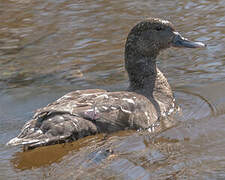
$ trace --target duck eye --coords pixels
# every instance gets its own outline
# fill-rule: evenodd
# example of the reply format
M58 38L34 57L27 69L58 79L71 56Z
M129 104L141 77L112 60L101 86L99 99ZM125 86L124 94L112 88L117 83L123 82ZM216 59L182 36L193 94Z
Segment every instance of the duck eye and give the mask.
M162 29L162 27L158 26L157 28L156 26L156 31L161 31Z

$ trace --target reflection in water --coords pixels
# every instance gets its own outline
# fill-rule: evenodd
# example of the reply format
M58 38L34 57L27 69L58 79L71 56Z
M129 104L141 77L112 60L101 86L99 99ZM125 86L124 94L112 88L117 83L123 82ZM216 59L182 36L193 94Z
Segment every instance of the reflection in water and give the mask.
M64 146L60 145L55 145L57 146L49 146L49 148L38 148L34 150L22 152L18 152L16 153L14 158L10 161L13 163L14 167L22 170L36 168L44 166L49 165L55 162L59 162L62 158L63 156L67 155L69 151L77 149L72 146L67 146L69 145Z
M224 82L225 64L224 23L225 1L209 1L205 0L197 1L163 1L159 0L139 1L118 0L110 1L94 1L88 0L80 1L62 0L58 1L10 0L2 0L0 8L0 119L1 124L0 129L1 140L0 147L0 179L94 179L151 179L224 179L225 175L224 170L225 129L224 118L225 103L224 98L225 86ZM174 90L177 102L182 109L182 116L175 119L178 123L158 134L150 135L143 133L114 134L103 140L102 136L92 137L70 144L45 147L26 152L18 152L19 148L12 149L4 146L5 142L17 134L22 125L29 119L34 110L51 102L71 90L91 88L101 88L113 90L119 90L127 88L127 78L123 66L123 49L126 36L131 27L145 17L150 16L164 18L174 23L179 31L184 32L184 37L192 37L192 40L204 42L209 46L204 50L171 49L162 53L159 58L159 67L168 78ZM109 147L114 153L106 154ZM26 171L16 171L20 169Z
M21 170L37 168L40 167L50 165L53 163L60 162L64 156L68 155L71 152L75 153L83 148L87 146L89 146L89 150L92 145L95 145L95 151L98 144L98 146L104 144L104 135L100 134L93 137L89 136L71 143L62 144L58 144L49 146L46 146L27 151L21 152L17 152L14 156L14 158L10 161L13 163L14 167ZM99 160L100 162L101 158L103 158L105 154L100 151L100 153L96 156ZM94 156L93 159L97 162L95 158Z

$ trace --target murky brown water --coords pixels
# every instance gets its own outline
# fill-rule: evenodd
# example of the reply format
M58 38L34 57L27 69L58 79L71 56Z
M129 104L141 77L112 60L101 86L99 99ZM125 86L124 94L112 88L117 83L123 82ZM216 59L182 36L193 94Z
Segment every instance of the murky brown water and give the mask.
M123 0L105 1L101 0L97 1L85 0L81 1L61 0L56 1L48 0L44 1L28 0L0 0L0 7L0 165L0 179L151 179L225 179L225 81L225 0L217 1L183 1L139 0L133 1ZM41 107L72 90L98 87L110 90L121 90L127 88L127 77L123 65L123 56L125 39L131 27L142 19L149 16L165 18L172 21L183 35L193 40L203 41L209 46L205 49L198 50L186 49L170 49L163 52L158 59L160 68L168 78L173 89L178 103L182 107L183 114L175 119L178 123L173 127L158 134L151 135L143 132L123 131L108 136L102 135L87 137L71 144L51 146L24 152L18 147L13 148L5 146L6 142L18 133L23 124L31 117L35 109Z

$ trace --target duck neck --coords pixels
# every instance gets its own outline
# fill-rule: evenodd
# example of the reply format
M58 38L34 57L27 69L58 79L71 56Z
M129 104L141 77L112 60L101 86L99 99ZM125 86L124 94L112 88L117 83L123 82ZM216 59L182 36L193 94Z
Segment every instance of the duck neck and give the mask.
M140 53L128 43L130 41L127 41L125 51L125 67L128 73L130 85L129 86L129 90L141 93L143 90L144 95L147 96L152 96L153 91L155 86L155 82L157 78L157 74L156 57L158 53L154 54L149 52L149 56L145 56Z
M169 102L173 101L173 94L170 86L167 80L161 71L157 68L156 61L156 57L158 53L156 55L148 56L143 56L134 51L127 51L127 48L125 51L125 67L128 73L129 79L129 91L137 92L138 93L143 95L149 99L154 99L157 101L161 101L161 100L165 102L167 101Z
M155 84L157 73L157 69L155 60L150 59L152 58L146 57L139 57L138 61L136 58L132 59L130 58L126 60L125 66L128 73L130 85L129 88L132 91L138 91L148 89L148 94L151 95L153 91Z

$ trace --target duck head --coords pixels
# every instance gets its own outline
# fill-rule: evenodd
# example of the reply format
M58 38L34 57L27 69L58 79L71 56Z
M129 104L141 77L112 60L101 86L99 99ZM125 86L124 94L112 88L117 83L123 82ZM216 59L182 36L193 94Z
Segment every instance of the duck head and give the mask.
M169 22L169 21L156 18L149 18L139 23L135 26L133 27L128 36L126 44L125 55L125 59L127 54L128 56L131 50L133 52L130 54L135 54L144 57L148 57L152 59L152 60L156 58L156 57L160 51L161 50L168 48L172 46L174 47L195 48L201 48L206 46L206 45L200 42L194 42L187 39L181 36L175 29L172 23Z

